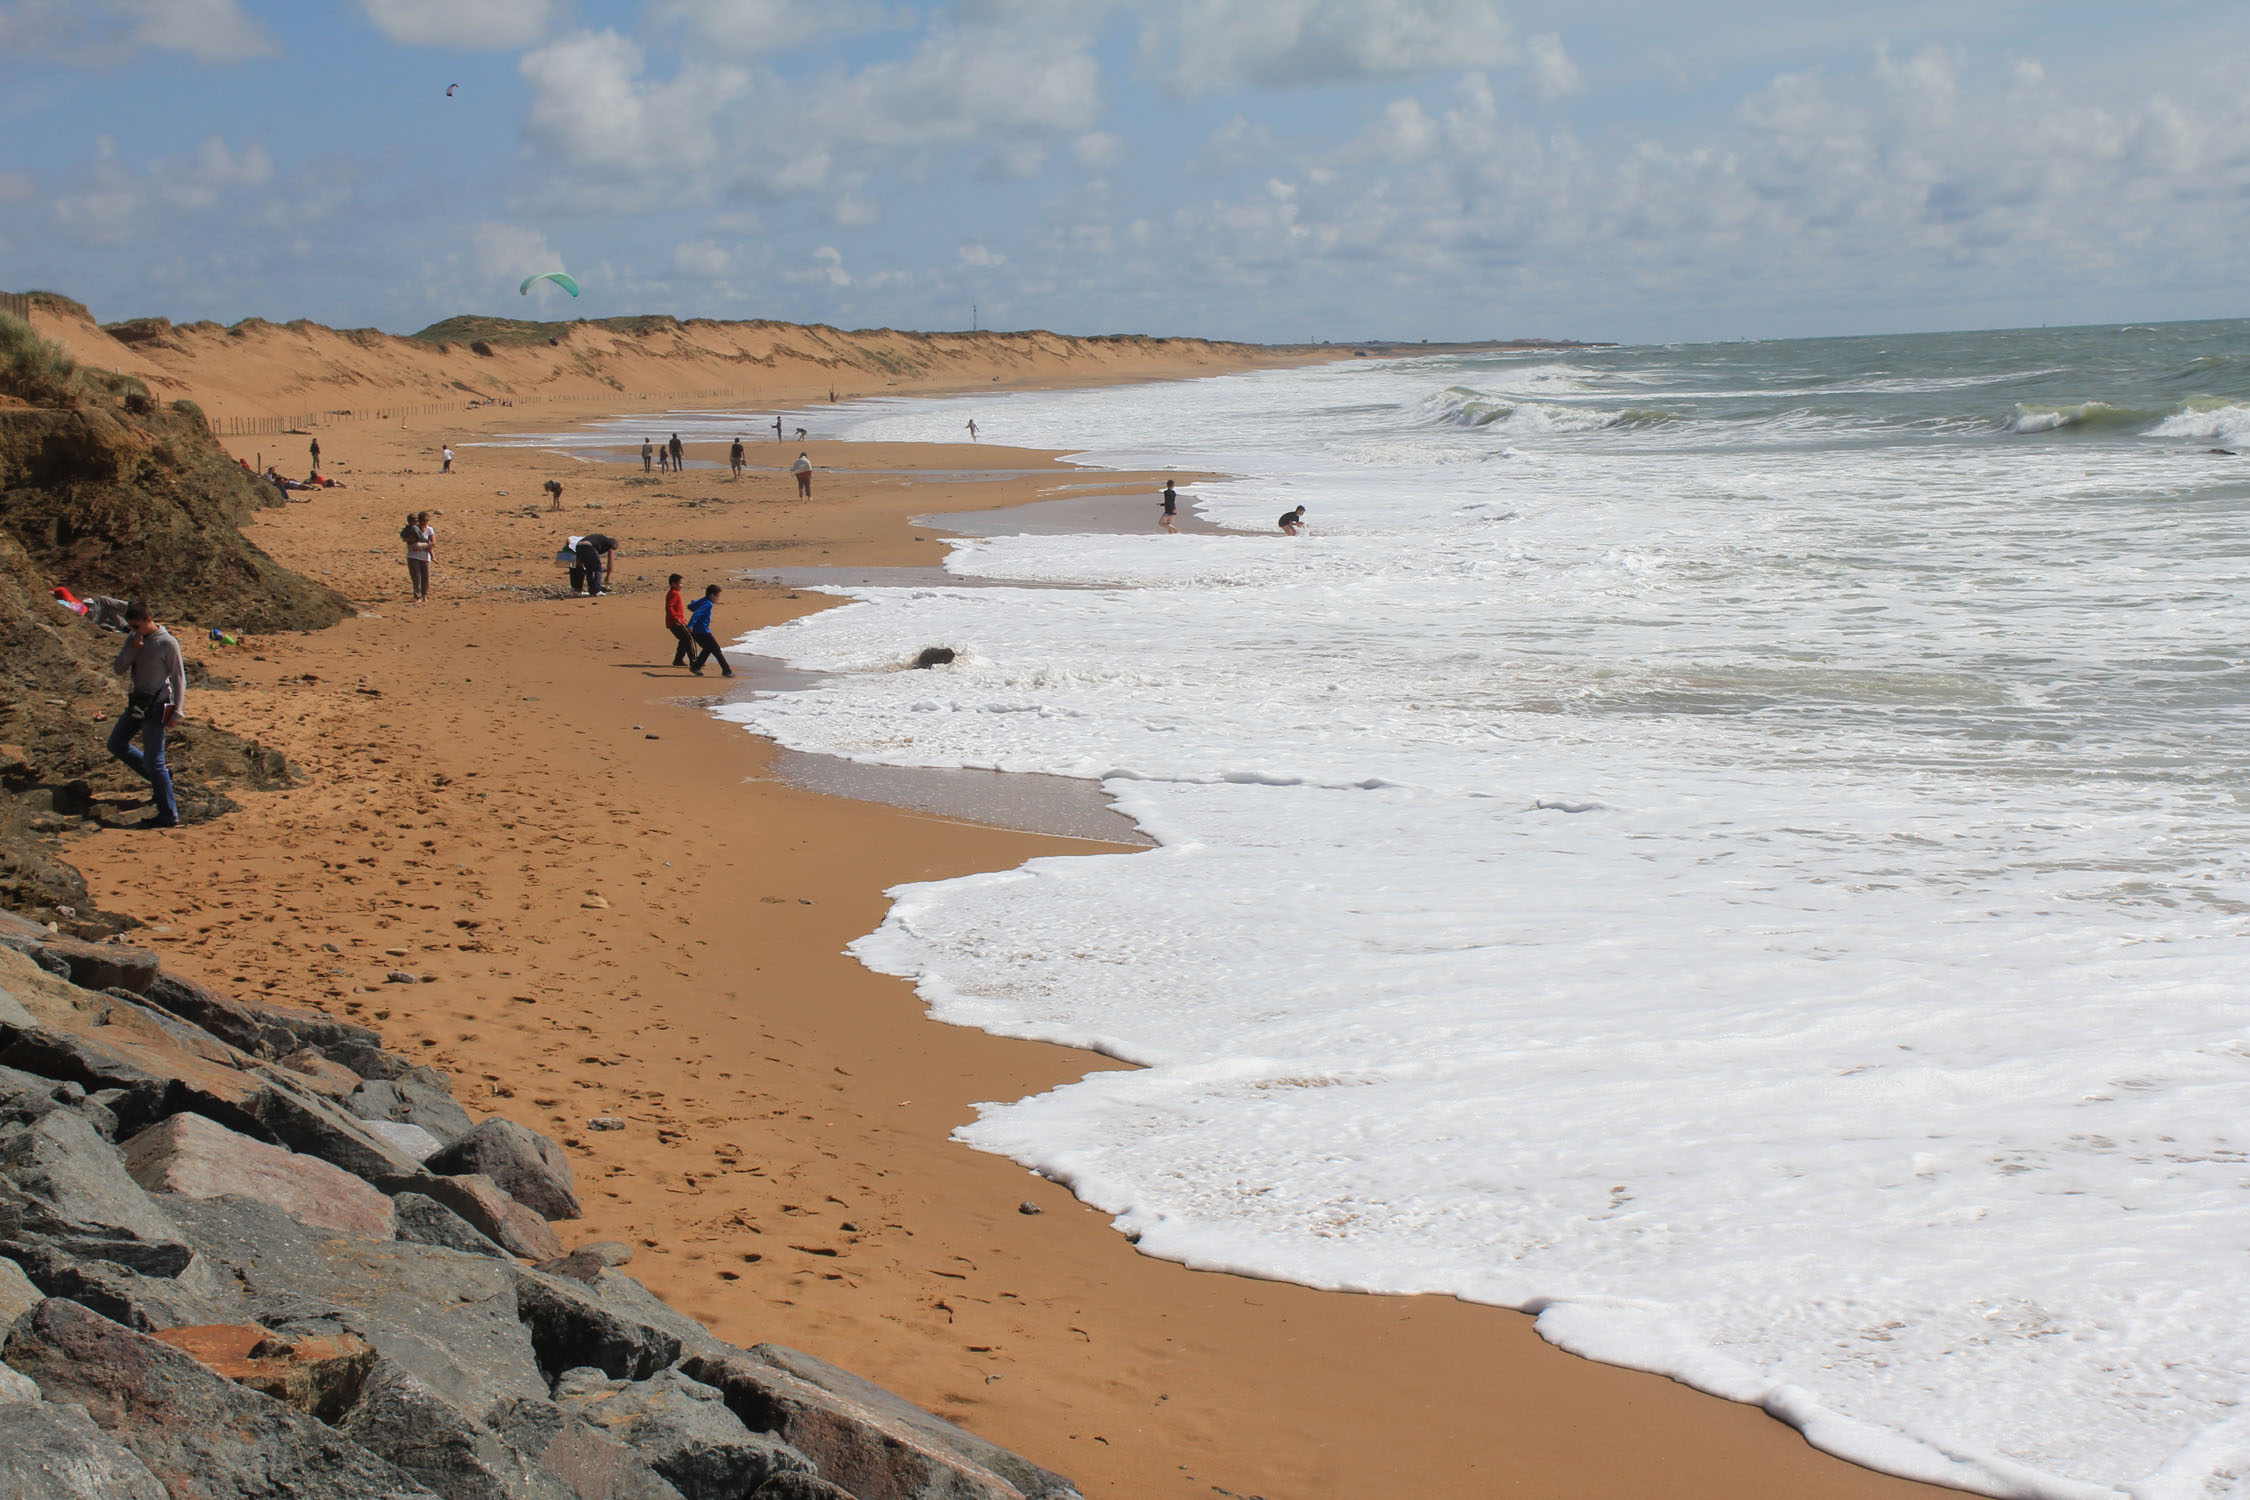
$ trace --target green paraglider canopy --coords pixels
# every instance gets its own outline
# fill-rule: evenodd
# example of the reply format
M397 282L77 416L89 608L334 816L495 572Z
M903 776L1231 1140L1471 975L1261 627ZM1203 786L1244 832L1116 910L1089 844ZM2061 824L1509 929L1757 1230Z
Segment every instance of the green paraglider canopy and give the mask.
M580 296L580 289L576 281L566 273L558 271L538 274L525 278L519 290L520 294L527 295L532 285L540 280L551 280L574 297Z

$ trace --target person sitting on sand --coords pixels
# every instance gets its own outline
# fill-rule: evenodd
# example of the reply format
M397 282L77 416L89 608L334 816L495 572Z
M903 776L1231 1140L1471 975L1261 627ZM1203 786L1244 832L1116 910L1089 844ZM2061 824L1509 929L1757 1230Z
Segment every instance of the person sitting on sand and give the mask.
M653 472L653 458L655 450L651 440L644 438L641 454L644 466L644 473Z
M1177 495L1173 480L1168 480L1161 497L1160 526L1167 532L1177 533Z
M1300 505L1292 511L1283 514L1279 519L1278 524L1281 531L1290 536L1300 535L1303 525L1307 507Z
M742 476L745 468L745 449L742 440L738 435L732 442L729 455L731 478L738 481Z
M807 454L801 451L791 468L796 478L798 495L802 498L810 498L812 491L812 477L813 467Z
M722 588L717 583L706 586L704 596L694 605L689 622L691 635L698 648L698 653L688 669L695 675L702 676L705 661L717 659L723 676L730 678L734 675L713 634L712 613Z
M676 640L676 651L671 665L678 667L687 665L695 644L688 628L688 616L681 590L684 575L670 574L664 604L664 615L666 627Z

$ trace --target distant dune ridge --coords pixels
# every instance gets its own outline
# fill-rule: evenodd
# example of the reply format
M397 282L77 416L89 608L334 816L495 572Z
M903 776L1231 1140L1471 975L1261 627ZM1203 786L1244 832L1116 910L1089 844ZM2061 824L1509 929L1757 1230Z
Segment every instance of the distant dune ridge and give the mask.
M521 403L595 399L796 403L939 387L1059 381L1088 384L1297 363L1342 351L1130 335L1074 337L1039 331L927 333L647 316L549 323L457 315L407 337L369 329L340 330L305 321L174 324L158 316L100 325L86 306L54 293L33 293L27 298L32 326L84 363L140 377L160 399L193 398L221 431L249 420L396 416L484 401Z

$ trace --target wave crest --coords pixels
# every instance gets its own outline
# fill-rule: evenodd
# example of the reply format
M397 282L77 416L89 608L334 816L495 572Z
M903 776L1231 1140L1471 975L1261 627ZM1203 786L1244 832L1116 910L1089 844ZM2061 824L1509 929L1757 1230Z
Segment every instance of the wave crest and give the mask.
M2094 429L2111 428L2149 421L2156 413L2119 407L2099 400L2070 405L2043 405L2019 403L2012 418L2006 423L2006 430L2021 433L2040 433L2071 427Z

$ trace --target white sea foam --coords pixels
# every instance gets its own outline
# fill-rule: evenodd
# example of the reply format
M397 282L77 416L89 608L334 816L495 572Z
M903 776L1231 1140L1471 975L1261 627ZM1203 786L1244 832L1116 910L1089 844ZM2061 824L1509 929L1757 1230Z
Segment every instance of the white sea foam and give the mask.
M1611 426L1491 439L1427 419L1445 386L1520 392L1518 372L1412 361L968 403L988 433L1118 464L1218 468L1240 477L1195 490L1205 514L1267 535L984 538L955 547L954 572L1076 588L856 590L857 602L750 637L751 648L837 675L829 685L723 711L798 748L902 764L989 766L1098 777L1162 847L905 888L860 957L908 978L945 1020L1097 1049L1144 1065L985 1109L963 1138L1060 1178L1163 1257L1342 1288L1442 1292L1529 1309L1559 1345L1763 1405L1828 1449L1887 1469L1998 1495L2199 1500L2250 1493L2250 1336L2235 1283L2250 1235L2250 1009L2241 985L2250 915L2250 687L2235 562L2250 551L2250 514L2165 446L2122 437L2101 448L1910 433L1873 445L1829 419L1829 448L1753 449ZM965 405L941 400L840 414L866 437L951 437ZM1605 409L1669 400L1645 363ZM892 671L930 643L962 652L937 672ZM1312 534L1272 535L1274 513L1303 502Z

